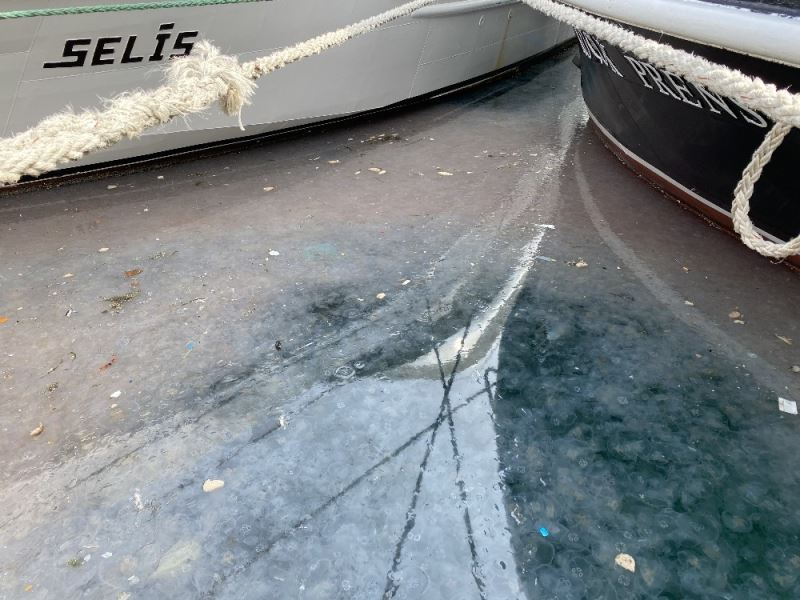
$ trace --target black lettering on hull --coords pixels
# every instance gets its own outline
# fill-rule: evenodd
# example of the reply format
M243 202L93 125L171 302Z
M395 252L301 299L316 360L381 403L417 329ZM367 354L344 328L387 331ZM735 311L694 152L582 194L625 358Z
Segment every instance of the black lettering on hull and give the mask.
M45 69L82 67L87 65L87 60L91 55L90 66L97 66L120 64L133 64L143 62L146 57L139 52L152 50L146 58L147 62L158 62L168 58L175 58L191 55L198 34L197 30L177 32L170 48L169 41L173 36L175 23L165 23L160 26L153 45L148 46L146 39L143 43L137 35L124 36L118 35L98 38L94 40L90 38L69 39L65 42L61 61L50 61L43 64ZM140 48L138 53L136 47Z

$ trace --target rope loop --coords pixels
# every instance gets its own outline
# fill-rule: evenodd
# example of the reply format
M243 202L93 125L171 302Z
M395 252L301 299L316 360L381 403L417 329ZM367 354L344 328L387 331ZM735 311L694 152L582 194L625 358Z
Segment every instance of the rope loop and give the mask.
M781 144L792 127L786 123L778 122L770 130L754 153L735 189L731 210L734 229L746 246L765 256L782 259L795 255L800 255L800 235L784 243L776 243L765 239L757 231L749 215L750 209L750 201L756 184L760 178L764 168L770 161L773 154Z

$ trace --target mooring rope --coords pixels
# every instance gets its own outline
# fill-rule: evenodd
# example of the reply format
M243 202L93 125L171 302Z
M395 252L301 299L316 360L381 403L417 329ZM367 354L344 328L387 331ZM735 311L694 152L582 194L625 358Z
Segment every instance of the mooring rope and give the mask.
M173 60L167 68L165 84L151 91L135 91L110 99L101 110L68 111L48 117L30 129L10 138L0 139L0 185L17 183L23 175L37 176L90 153L111 146L125 137L136 138L149 128L163 124L178 116L201 112L217 101L226 114L239 116L240 127L242 107L249 104L259 77L310 56L316 55L413 12L439 0L414 0L375 16L243 64L234 57L224 55L208 42L200 42L191 56ZM706 59L646 38L620 26L554 0L521 0L528 6L577 29L585 31L638 57L764 114L777 123L754 154L736 189L732 209L733 226L746 245L762 254L782 259L800 253L800 235L786 243L774 243L763 238L756 230L749 216L750 202L754 187L763 170L791 127L800 127L800 96ZM175 0L175 2L149 3L152 7L244 2L257 0Z
M735 230L747 246L763 255L780 259L795 255L800 255L800 235L784 243L779 244L766 240L756 231L752 221L749 216L750 202L756 183L759 179L765 166L769 163L773 153L780 145L791 129L790 125L779 121L770 130L763 141L754 153L735 189L731 212Z

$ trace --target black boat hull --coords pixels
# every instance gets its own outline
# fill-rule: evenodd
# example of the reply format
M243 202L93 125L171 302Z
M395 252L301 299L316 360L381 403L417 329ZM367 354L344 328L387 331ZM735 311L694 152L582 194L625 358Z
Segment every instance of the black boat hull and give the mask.
M582 89L592 120L605 141L624 162L670 193L726 227L731 227L730 210L735 188L753 153L773 124L768 118L735 102L657 68L587 34L578 31L581 53ZM776 242L786 241L800 234L800 204L797 197L800 190L796 171L800 148L800 130L791 131L764 171L752 197L750 216L763 235ZM800 90L800 69L660 35L660 40L783 87ZM636 30L649 37L655 37L652 32ZM800 264L798 257L792 257L791 262Z

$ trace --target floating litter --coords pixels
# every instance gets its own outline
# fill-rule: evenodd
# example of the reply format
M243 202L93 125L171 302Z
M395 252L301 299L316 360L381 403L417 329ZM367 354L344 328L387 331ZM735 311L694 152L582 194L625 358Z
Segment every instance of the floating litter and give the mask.
M619 553L615 558L615 564L626 570L630 572L635 572L636 568L635 559L631 555L623 553Z
M205 493L210 493L218 490L223 488L225 484L223 480L206 480L203 485L202 488Z
M791 414L796 415L798 414L797 405L795 401L790 400L780 397L778 399L779 407L780 411Z
M549 537L550 533L548 529L545 527L541 527L540 529L539 527L539 532L542 536L543 537Z

